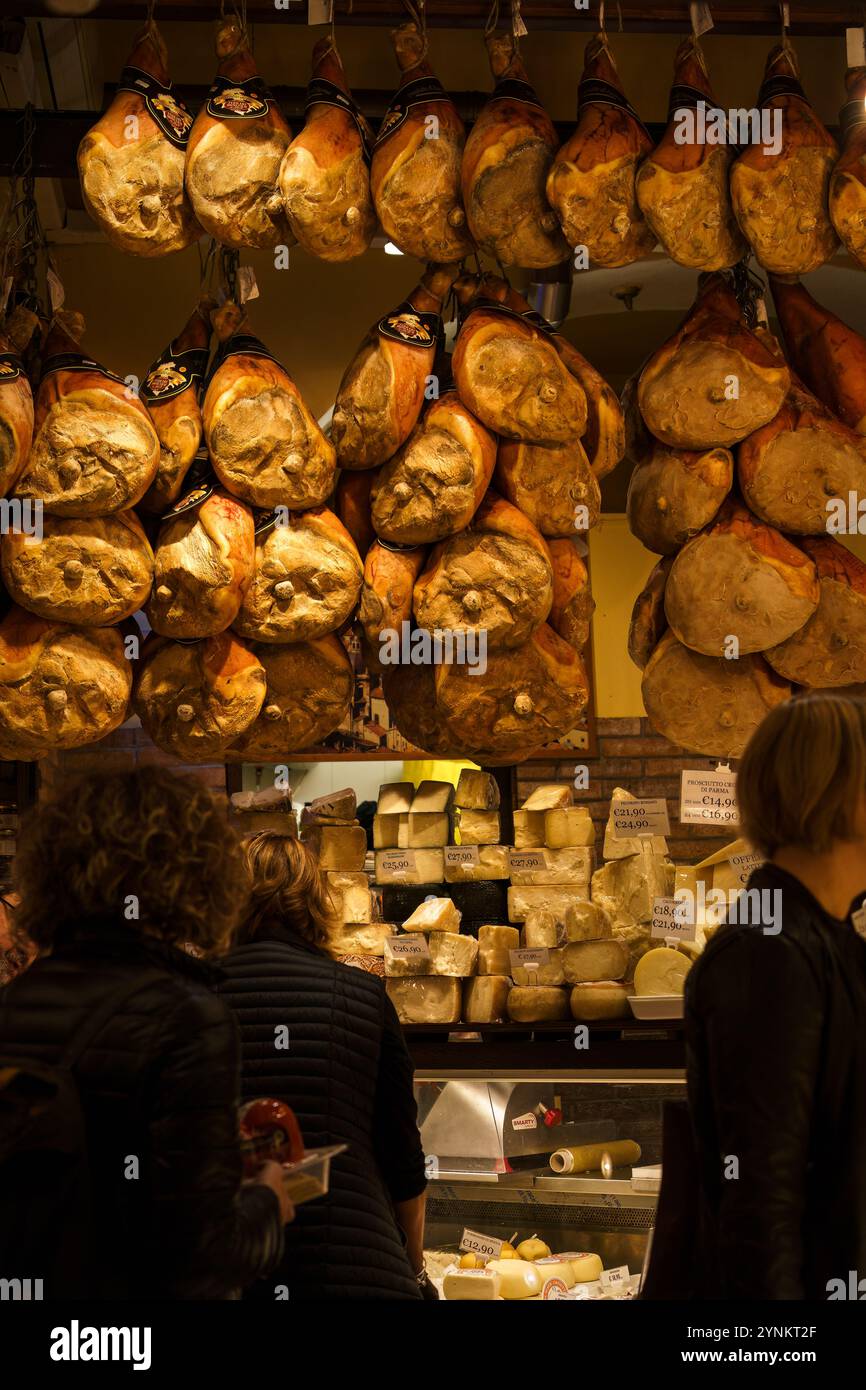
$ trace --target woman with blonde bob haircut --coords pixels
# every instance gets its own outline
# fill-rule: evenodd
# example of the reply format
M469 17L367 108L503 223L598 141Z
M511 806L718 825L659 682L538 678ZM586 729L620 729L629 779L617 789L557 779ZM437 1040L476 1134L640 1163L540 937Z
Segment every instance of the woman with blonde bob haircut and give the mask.
M309 845L274 831L263 831L245 841L248 876L248 908L236 935L237 945L223 961L224 979L218 990L237 1015L242 1041L242 1091L245 1098L267 1095L287 1102L297 1114L307 1149L345 1143L347 1150L332 1163L329 1194L300 1207L288 1231L282 1268L247 1296L274 1302L274 1283L287 1286L291 1301L328 1298L416 1299L429 1293L423 1263L425 1169L414 1098L412 1065L396 1014L378 975L337 961L330 952L337 925L326 877Z
M778 706L757 729L743 755L737 778L741 830L766 861L748 879L748 911L732 909L687 977L685 1006L689 1103L697 1149L699 1201L693 1296L719 1299L836 1299L860 1296L849 1286L866 1272L866 956L859 908L866 891L866 704L839 694L814 694Z

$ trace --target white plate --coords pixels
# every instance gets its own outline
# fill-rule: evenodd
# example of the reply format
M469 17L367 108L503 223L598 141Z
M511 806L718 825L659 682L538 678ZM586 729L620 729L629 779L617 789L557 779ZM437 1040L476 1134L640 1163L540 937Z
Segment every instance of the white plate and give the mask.
M684 1002L684 997L681 993L672 995L650 996L630 995L629 1000L634 1017L643 1020L672 1019L679 1019L683 1018Z

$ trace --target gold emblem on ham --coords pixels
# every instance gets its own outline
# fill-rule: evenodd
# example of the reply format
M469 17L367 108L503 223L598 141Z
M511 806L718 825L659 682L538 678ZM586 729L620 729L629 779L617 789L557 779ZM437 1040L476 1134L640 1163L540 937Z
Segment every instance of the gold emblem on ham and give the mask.
M362 560L350 535L332 512L322 509L290 516L287 525L277 525L256 541L254 573L233 625L243 638L268 643L311 641L344 626L357 606L363 574Z
M171 389L188 384L188 378L184 371L178 370L174 361L168 361L149 374L145 382L145 390L149 393L157 396Z
M433 338L427 327L419 317L413 314L404 313L387 317L386 321L387 325L405 339L422 343L427 345L433 342Z
M190 114L185 108L181 107L171 94L159 94L152 98L152 104L173 129L179 138L183 138L191 128L193 122Z
M223 108L235 114L244 116L260 114L267 109L267 104L258 98L240 88L229 88L223 90L210 99L212 105Z

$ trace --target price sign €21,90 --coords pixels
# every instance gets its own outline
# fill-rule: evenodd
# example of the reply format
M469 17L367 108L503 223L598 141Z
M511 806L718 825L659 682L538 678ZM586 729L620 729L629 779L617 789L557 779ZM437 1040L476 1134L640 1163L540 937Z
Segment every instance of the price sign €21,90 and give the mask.
M614 801L611 805L614 838L619 839L645 836L664 836L670 833L670 827L666 801L664 798Z

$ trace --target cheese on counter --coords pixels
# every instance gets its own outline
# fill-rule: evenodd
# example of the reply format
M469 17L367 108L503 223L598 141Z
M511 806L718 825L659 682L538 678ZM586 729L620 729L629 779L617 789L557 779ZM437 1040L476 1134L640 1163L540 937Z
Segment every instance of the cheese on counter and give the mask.
M445 932L459 932L461 915L450 897L434 897L419 904L403 924L404 931Z
M510 975L511 968L510 949L504 946L480 944L477 965L478 974L486 976Z
M531 812L545 812L551 809L571 805L573 801L573 795L571 786L567 784L553 783L539 785L524 801L522 809Z
M491 946L503 948L507 950L518 949L520 945L520 933L518 928L509 926L484 924L479 926L477 935L479 946Z
M568 1289L573 1287L577 1280L572 1262L566 1258L556 1255L552 1255L548 1257L542 1257L534 1262L538 1271L541 1275L544 1283L551 1279L556 1278L562 1281Z
M616 788L611 795L611 808L605 831L603 846L603 857L606 861L624 858L639 853L645 843L653 853L662 856L667 855L667 842L663 836L616 838L614 830L614 803L619 802L636 800L633 794L622 788Z
M367 839L365 830L359 825L330 825L320 824L307 827L302 837L303 841L309 843L316 852L321 870L350 871L363 871L367 850Z
M511 879L513 884L540 886L566 886L585 889L584 897L588 895L593 866L594 852L590 847L572 847L561 849L544 849L546 867L527 869L512 868Z
M674 896L679 889L684 889L694 894L697 894L698 870L696 866L675 866L674 875Z
M555 947L559 944L559 932L556 918L552 913L541 910L535 909L528 913L524 923L522 934L522 943L525 948L530 949L550 948Z
M341 955L375 956L380 957L384 954L384 942L398 930L394 924L379 922L370 923L350 923L338 925L329 936L328 943L329 949Z
M544 848L545 822L544 812L539 811L533 812L524 809L515 811L513 815L514 837L514 848L520 849Z
M563 988L536 986L516 986L509 991L507 1003L509 1017L516 1022L529 1022L560 1021L568 1015L568 994Z
M377 813L384 814L409 813L415 793L414 783L409 782L396 783L384 784L380 786L377 804Z
M354 789L346 788L341 790L323 795L313 799L306 808L314 820L319 817L334 818L350 822L354 820L356 813L356 795Z
M552 914L556 921L564 924L566 910L574 903L585 901L586 894L573 886L562 887L550 886L523 886L511 884L507 894L509 922L524 922L530 912L538 910Z
M544 1281L534 1263L518 1259L487 1261L486 1270L499 1276L501 1297L508 1300L530 1298L541 1292Z
M498 810L479 810L458 808L458 818L457 822L461 844L499 844L501 830L500 817Z
M655 897L668 897L673 895L674 867L672 863L656 854L647 845L638 853L625 858L614 859L592 874L591 895L593 901L606 910L614 922L621 918L634 923L651 922Z
M454 1023L460 1020L462 997L461 981L455 977L428 976L403 979L386 979L386 990L402 1023Z
M394 850L377 851L375 857L375 876L378 884L438 884L444 882L444 862L442 849L416 849L407 851L408 867L396 867L390 858L396 854Z
M495 811L500 805L500 794L497 782L491 774L477 769L462 769L459 775L455 796L455 803L458 808L479 811Z
M474 974L478 955L478 942L473 936L462 935L457 931L443 931L433 931L429 937L430 973L439 976L450 976L464 978Z
M325 876L337 919L343 923L370 923L377 917L376 905L366 875L361 872L348 872L326 871Z
M421 782L412 800L411 809L412 813L427 812L441 812L450 811L453 802L454 792L454 786L449 782L426 780Z
M596 1253L576 1252L568 1252L557 1257L561 1260L567 1260L570 1264L574 1273L576 1283L593 1282L600 1279L603 1267L601 1258Z
M501 1286L499 1277L496 1272L488 1268L474 1270L452 1269L445 1273L442 1286L443 1296L446 1301L477 1301L498 1299L502 1297L500 1290Z
M683 994L685 985L685 979L692 963L685 954L677 950L664 947L649 950L637 963L634 973L634 990L637 995L659 996Z
M618 981L602 981L577 984L571 989L570 1006L572 1016L575 1020L588 1022L622 1018L629 1016L628 991L625 985Z
M553 949L548 951L548 961L535 966L529 964L522 966L513 965L512 970L512 976L515 986L562 986L565 981L561 949Z
M450 862L446 854L444 869L446 882L471 882L501 880L508 880L510 872L508 847L497 845L478 845L478 863Z
M411 811L408 816L408 827L407 848L438 848L447 845L451 840L451 818L447 812L420 812Z
M544 813L544 830L545 844L552 849L559 849L573 847L595 847L595 827L587 809L583 807L566 806L552 809Z
M484 974L465 980L463 994L463 1023L494 1023L504 1021L507 1015L507 1000L511 985L511 979L506 975L496 975ZM484 948L479 946L479 954Z
M625 974L628 964L629 954L627 949L619 940L606 940L571 943L563 948L563 967L566 981L572 985L588 982L621 980Z
M576 942L609 938L612 933L611 921L606 911L598 904L588 900L574 904L567 909L565 916L565 930L568 941Z

